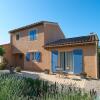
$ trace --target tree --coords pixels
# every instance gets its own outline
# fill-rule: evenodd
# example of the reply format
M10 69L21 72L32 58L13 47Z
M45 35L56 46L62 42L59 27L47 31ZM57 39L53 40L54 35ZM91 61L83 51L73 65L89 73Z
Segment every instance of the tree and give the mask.
M5 50L1 45L0 47L0 56L3 56L5 52Z

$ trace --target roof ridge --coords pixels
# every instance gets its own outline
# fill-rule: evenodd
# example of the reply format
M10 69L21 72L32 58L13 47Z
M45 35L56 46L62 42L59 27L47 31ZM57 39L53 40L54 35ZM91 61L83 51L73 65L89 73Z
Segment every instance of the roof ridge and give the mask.
M46 23L50 23L59 24L57 22L45 21L39 21L31 24L25 25L21 27L10 30L9 33L12 33L19 30L31 27L32 26L34 26L40 24Z

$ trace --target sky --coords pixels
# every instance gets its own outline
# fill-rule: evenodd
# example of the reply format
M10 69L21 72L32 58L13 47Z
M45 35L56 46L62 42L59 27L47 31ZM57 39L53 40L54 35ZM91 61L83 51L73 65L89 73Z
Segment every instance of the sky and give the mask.
M85 35L89 35L89 33L93 32L97 33L97 34L100 39L100 0L0 0L0 45L3 44L9 43L10 41L10 37L8 33L8 31L23 26L31 24L35 22L42 21L48 21L57 22L60 26L66 37L66 38L73 37L81 36Z

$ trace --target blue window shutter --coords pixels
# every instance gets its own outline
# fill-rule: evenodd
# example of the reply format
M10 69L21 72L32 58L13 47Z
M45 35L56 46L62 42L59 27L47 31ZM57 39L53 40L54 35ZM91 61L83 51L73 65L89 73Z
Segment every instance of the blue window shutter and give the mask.
M36 34L37 34L35 29L34 32L34 41L36 38Z
M30 61L30 53L28 51L26 54L26 61Z
M41 58L41 53L40 52L36 52L36 57L35 57L37 62L39 62Z
M83 63L82 65L83 59L83 53L82 49L75 49L73 52L73 61L74 59L73 63L74 69L74 74L80 74L83 70Z
M52 71L52 72L56 72L56 69L58 65L58 51L54 50L53 50L51 54L51 63L52 67L51 65Z

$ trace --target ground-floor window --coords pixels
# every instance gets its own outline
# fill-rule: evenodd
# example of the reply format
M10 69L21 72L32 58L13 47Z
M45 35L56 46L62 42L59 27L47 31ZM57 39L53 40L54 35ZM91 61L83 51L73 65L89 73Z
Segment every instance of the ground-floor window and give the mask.
M32 59L33 61L36 60L36 52L32 52Z
M30 52L26 53L26 61L30 61L30 60L39 62L41 58L41 54L38 50L37 52Z

